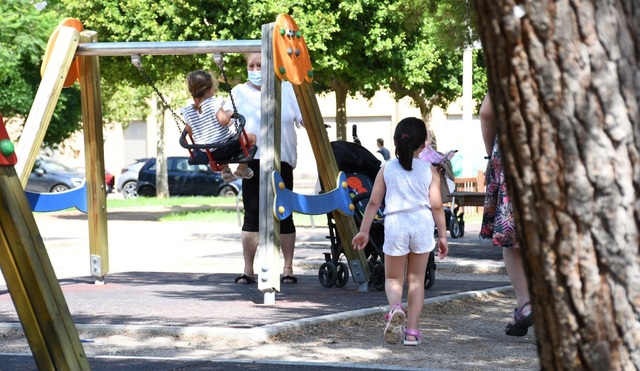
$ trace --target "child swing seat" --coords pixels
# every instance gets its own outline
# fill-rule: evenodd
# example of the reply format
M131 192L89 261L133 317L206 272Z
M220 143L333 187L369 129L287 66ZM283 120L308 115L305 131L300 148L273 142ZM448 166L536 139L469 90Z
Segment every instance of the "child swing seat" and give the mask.
M189 151L190 157L188 161L190 165L203 164L208 164L214 172L223 170L223 164L234 163L248 163L253 159L257 150L257 145L250 146L248 136L244 128L246 121L243 115L235 113L232 117L235 121L236 133L224 143L195 144L192 137L188 133L186 129L183 130L179 140L180 145ZM226 157L220 157L216 156L216 149L235 145L239 144L241 151Z
M153 80L142 67L141 62L141 56L135 53L131 58L132 63L139 71L156 93L164 107L169 110L177 123L181 122L183 125L179 142L181 146L189 151L190 157L188 163L192 165L201 164L208 164L212 171L220 171L224 168L223 164L234 163L248 163L253 159L257 150L257 145L250 146L248 136L244 128L246 120L242 115L237 112L231 93L231 90L222 61L222 56L215 56L216 61L219 65L232 101L234 111L233 116L236 131L234 135L224 143L195 144L192 137L188 133L186 129L187 124L173 109L167 102L163 94L161 93ZM215 149L239 144L241 150L230 156L224 157L214 157Z

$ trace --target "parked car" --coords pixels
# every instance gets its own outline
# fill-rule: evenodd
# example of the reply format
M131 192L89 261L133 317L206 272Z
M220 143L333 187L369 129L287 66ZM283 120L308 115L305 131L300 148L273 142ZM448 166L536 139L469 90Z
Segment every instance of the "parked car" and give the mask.
M148 159L149 158L141 158L123 168L119 177L118 178L116 190L120 193L123 194L124 198L134 198L138 196L136 189L137 189L137 183L139 171Z
M114 189L115 181L115 176L105 169L105 190L107 194L112 193ZM85 177L86 179L86 171L85 167L75 167L74 170L75 170L83 174L82 176L84 180Z
M70 167L48 158L37 158L35 162L27 183L25 190L30 192L45 193L62 192L81 186L85 179L85 174L78 170Z
M231 182L226 183L219 172L213 172L208 165L191 165L188 163L189 157L167 157L169 195L174 196L211 196L236 197L241 190L241 180L237 179ZM139 196L149 196L151 197L156 195L156 159L151 157L142 167L138 175L137 186L137 192Z

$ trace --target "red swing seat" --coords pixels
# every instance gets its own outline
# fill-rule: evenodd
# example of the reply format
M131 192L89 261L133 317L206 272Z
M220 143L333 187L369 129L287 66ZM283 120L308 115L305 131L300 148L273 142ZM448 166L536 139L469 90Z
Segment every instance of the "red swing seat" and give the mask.
M189 151L190 157L188 161L190 165L201 164L208 164L213 171L221 171L223 168L222 164L235 163L248 163L253 159L257 150L257 145L250 146L248 136L244 128L246 121L243 115L238 114L234 114L233 118L237 119L236 132L231 139L224 143L195 144L192 137L188 133L186 129L183 130L179 140L180 145ZM215 151L209 150L215 148L220 148L236 144L239 140L241 151L229 157L220 158L214 157Z

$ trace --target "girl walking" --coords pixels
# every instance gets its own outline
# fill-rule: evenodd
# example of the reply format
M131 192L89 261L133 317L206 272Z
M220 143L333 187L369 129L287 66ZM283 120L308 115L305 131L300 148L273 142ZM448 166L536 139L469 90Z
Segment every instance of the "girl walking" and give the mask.
M411 117L401 120L395 129L394 138L396 158L386 162L378 173L358 234L351 240L354 249L363 250L369 241L369 232L375 214L384 202L385 210L383 251L385 256L385 289L390 308L386 317L387 322L384 332L384 338L387 343L396 344L402 341L404 345L420 345L422 337L418 326L424 300L424 279L430 252L438 245L440 259L444 258L448 253L445 218L440 189L440 181L438 171L429 163L421 160L418 156L424 148L427 137L426 125L421 119ZM401 303L406 271L408 286L406 315ZM434 236L434 226L439 230L437 241Z

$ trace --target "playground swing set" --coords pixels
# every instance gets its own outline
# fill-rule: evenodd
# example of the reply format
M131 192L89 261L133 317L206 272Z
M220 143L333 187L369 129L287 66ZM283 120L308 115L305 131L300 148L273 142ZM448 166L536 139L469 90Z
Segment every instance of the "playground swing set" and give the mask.
M280 251L277 243L278 221L293 212L314 215L333 213L338 231L345 239L344 253L354 281L359 284L360 291L367 291L370 273L364 253L353 249L349 242L357 232L353 217L353 208L344 174L338 170L311 83L313 75L309 55L298 27L289 15L281 14L274 23L262 25L262 40L247 40L228 43L211 41L98 43L96 31L84 30L80 21L68 18L62 21L50 38L42 68L42 79L18 144L14 149L1 121L0 130L0 267L6 280L10 295L39 369L90 369L86 356L24 191L30 170L34 163L62 88L72 86L77 80L81 87L85 157L87 171L86 194L91 276L103 283L109 267L106 198L104 187L104 161L98 57L142 54L171 55L262 52L262 69L275 72L263 74L261 130L275 134L262 137L260 183L266 190L260 193L260 269L258 287L264 294L265 304L275 304L275 293L280 291ZM278 102L280 86L276 79L291 81L300 108L315 158L323 160L317 162L320 180L331 191L320 195L299 195L286 190L279 174L277 138L280 134Z
M189 163L193 165L198 164L208 164L213 171L222 171L223 164L234 163L248 163L253 159L257 150L257 146L249 144L248 135L244 129L246 121L244 116L238 112L233 97L222 59L222 54L213 56L218 66L219 66L227 88L233 109L233 113L231 117L234 124L235 133L233 137L224 143L216 143L196 144L191 136L186 129L187 124L180 115L177 114L167 101L165 97L160 91L154 81L142 67L141 58L139 54L133 54L131 58L132 63L139 71L158 96L165 109L170 111L181 133L179 143L184 148L188 150L190 158ZM238 144L242 150L230 157L223 158L214 156L215 149ZM179 123L183 123L181 128Z

